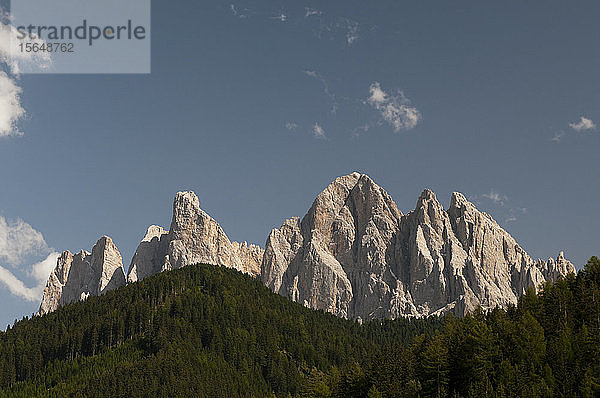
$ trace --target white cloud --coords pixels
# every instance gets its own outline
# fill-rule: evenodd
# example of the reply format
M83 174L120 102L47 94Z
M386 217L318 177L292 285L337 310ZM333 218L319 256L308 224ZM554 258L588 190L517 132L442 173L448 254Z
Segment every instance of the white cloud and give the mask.
M17 129L17 122L25 116L25 111L21 104L20 95L21 89L17 84L15 80L2 71L0 71L0 137L11 136L20 136L24 134Z
M318 122L315 122L312 132L314 137L318 139L326 139L327 137L324 130L319 124Z
M51 271L54 269L59 254L48 247L41 233L22 220L18 220L10 222L0 215L0 264L0 282L14 295L30 301L39 300ZM14 271L25 274L34 280L36 285L29 287L15 275ZM32 264L27 262L34 258L45 256L45 260ZM7 264L12 270L2 266Z
M293 131L297 129L299 127L297 123L288 121L288 122L285 123L284 126L288 131Z
M27 287L24 282L18 278L9 270L4 267L0 266L0 283L4 285L12 294L16 296L32 302L36 302L40 300L47 281L50 274L55 267L60 253L52 252L47 258L40 262L35 264L31 267L30 274L36 280L36 285L32 287Z
M0 266L0 282L14 295L24 299L28 301L36 301L40 299L37 290L34 288L29 288L11 272L4 267Z
M42 51L35 52L17 51L15 43L20 42L17 38L18 32L14 26L10 24L9 18L5 15L0 18L0 60L8 66L12 74L18 75L24 67L35 65L37 67L45 69L50 67L52 62L50 52ZM36 37L32 38L28 36L24 39L23 43L29 43L41 45L46 41Z
M570 123L569 126L574 130L578 132L591 130L595 130L596 129L596 125L592 120L587 118L583 116L581 116L579 121L578 122Z
M60 256L60 253L53 251L43 260L35 264L31 267L30 274L38 283L39 287L40 283L43 287L47 281L50 274L56 266L58 257Z
M25 111L22 106L20 97L21 91L16 79L21 71L24 67L33 65L43 68L48 68L51 64L50 52L31 52L11 51L16 40L17 30L10 23L10 18L8 14L0 12L0 60L6 67L7 71L0 71L0 137L13 136L22 136L22 132L18 130L17 125L18 121L24 117ZM45 42L38 38L28 38L26 42L36 43L41 45Z
M379 111L384 120L392 126L396 132L413 129L419 122L422 118L421 113L414 107L409 105L409 101L400 90L396 96L387 93L382 89L379 82L373 82L369 88L369 95L367 102L377 110Z
M387 102L387 94L381 89L380 83L376 82L372 84L369 89L370 95L368 101L377 108L383 105Z
M509 198L505 195L499 193L491 189L489 193L481 195L483 196L483 197L488 199L497 204L504 206L505 200L506 202Z
M36 256L48 254L49 249L41 233L22 220L18 219L15 221L10 222L0 215L0 261L4 262L12 266L20 265L28 256Z

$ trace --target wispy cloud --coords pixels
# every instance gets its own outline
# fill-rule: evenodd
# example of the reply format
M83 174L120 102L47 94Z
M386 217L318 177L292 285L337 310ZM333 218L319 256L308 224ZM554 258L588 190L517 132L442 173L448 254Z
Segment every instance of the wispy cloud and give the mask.
M563 136L565 135L565 133L561 131L554 134L552 138L550 138L550 141L554 142L558 142L557 143L561 141Z
M4 217L0 216L0 261L8 264L14 266L21 264L22 260L28 256L37 255L47 253L48 247L41 233L22 220L18 219L15 221L7 221Z
M239 18L247 18L250 10L246 8L242 9L233 4L230 4L230 9L233 15Z
M489 193L483 194L482 193L482 197L483 197L490 200L496 204L503 206L508 199L509 198L505 195L501 194L492 189L491 189Z
M306 7L305 10L305 18L307 18L313 16L319 16L323 15L323 12L319 10L314 8L310 8Z
M520 217L528 212L527 207L519 207L511 206L508 196L492 189L487 193L476 195L469 195L469 199L478 206L489 207L490 201L494 206L491 207L491 213L493 213L496 220L502 220L506 223L517 221Z
M318 122L315 122L315 123L312 130L313 136L318 139L327 139L326 133L325 132Z
M22 220L8 221L0 215L0 282L14 295L29 301L39 300L44 287L50 273L55 266L58 253L48 247L41 233ZM15 271L22 273L35 280L35 285L30 287L15 275ZM27 262L34 258L38 258L46 256L44 260L32 264Z
M34 288L29 288L19 279L11 272L7 269L1 266L0 267L0 283L4 285L8 289L10 293L16 296L32 302L41 298L37 294L37 290Z
M308 15L308 11L305 17L318 15L320 25L316 34L318 38L324 38L324 37L335 40L343 37L344 43L348 46L352 46L360 37L360 24L355 20L344 17L327 18L323 13L313 14Z
M352 136L355 137L355 138L360 136L369 131L371 127L369 124L364 124L353 129L352 132Z
M527 213L527 209L525 208L512 208L508 210L508 215L505 219L505 222L513 222L518 220L520 214L521 215Z
M271 19L273 19L277 20L281 22L286 22L288 18L287 14L284 10L280 10L277 14L271 17Z
M596 129L596 125L592 120L587 118L583 116L581 116L579 121L571 123L569 125L572 129L578 132L587 131Z
M346 43L349 47L350 46L356 42L359 38L359 26L358 22L349 19L345 19L344 24L346 32Z
M339 104L337 100L335 95L330 88L328 81L318 72L311 70L305 70L304 73L308 76L313 78L321 82L325 95L330 99L331 103L331 108L330 112L335 115L339 108Z
M239 18L245 18L256 17L262 20L272 20L280 22L294 22L311 30L314 35L321 39L325 38L337 41L343 41L344 44L349 47L356 43L361 38L361 26L359 22L350 18L339 16L329 15L317 8L309 7L304 7L304 14L300 13L290 13L284 9L275 12L265 9L252 9L242 8L238 5L231 3L229 9L232 15ZM368 32L374 28L364 30Z
M284 123L284 127L289 131L293 131L297 129L299 126L297 123L288 121Z
M28 287L24 282L14 275L14 273L4 267L0 266L0 284L4 285L9 291L11 294L31 302L35 302L40 300L47 281L50 274L55 267L60 253L55 252L51 252L44 260L37 263L32 266L29 275L34 278L36 284L32 287Z
M395 132L413 129L419 123L422 118L420 111L414 107L410 105L410 101L405 97L402 91L398 91L398 95L391 95L383 90L379 82L373 82L369 88L369 96L366 102L379 112L384 120L393 127Z

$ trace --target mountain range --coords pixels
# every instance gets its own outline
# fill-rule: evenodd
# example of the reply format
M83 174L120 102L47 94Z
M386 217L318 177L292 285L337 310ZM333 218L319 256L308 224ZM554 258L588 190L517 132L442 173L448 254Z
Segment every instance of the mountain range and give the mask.
M576 271L561 251L556 259L533 260L518 243L487 214L480 211L460 193L452 193L448 209L444 209L433 192L427 189L422 192L413 211L403 215L387 192L366 175L356 172L336 179L317 196L304 218L292 217L270 233L263 249L255 245L230 241L218 222L201 209L198 198L194 192L178 192L174 198L172 222L168 230L156 225L150 226L134 254L126 276L119 251L110 238L104 235L89 253L83 250L79 253L63 252L47 282L38 314L46 314L65 304L97 295L157 273L199 263L230 267L254 276L273 291L313 309L320 309L345 318L364 320L379 318L417 317L450 313L463 316L479 307L490 309L514 304L529 287L539 289L544 283Z

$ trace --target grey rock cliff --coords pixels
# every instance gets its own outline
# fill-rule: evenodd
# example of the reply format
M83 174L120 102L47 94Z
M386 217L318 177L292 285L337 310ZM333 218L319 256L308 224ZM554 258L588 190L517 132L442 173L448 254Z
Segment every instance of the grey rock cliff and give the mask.
M343 317L365 320L375 318L416 317L449 312L462 316L478 307L486 309L513 304L530 287L537 289L545 282L575 271L574 265L565 259L562 251L556 259L534 261L488 214L481 212L460 193L453 193L447 210L441 205L432 191L425 189L418 198L415 209L403 215L388 193L366 175L353 173L338 178L319 194L304 218L292 217L269 234L264 250L253 244L231 242L219 224L200 208L199 200L193 192L178 192L174 198L172 222L168 231L159 226L150 226L133 256L127 278L130 283L160 272L198 263L205 263L233 268L259 278L271 290L311 308L324 310ZM125 284L121 256L109 237L102 237L90 253L82 251L74 255L67 251L61 255L47 283L39 313L44 314L64 304L102 293Z
M260 266L262 262L263 250L259 247L245 243L230 242L220 225L200 208L199 199L193 191L177 192L174 200L172 221L169 232L158 226L151 226L138 247L132 260L127 278L130 283L162 271L180 268L187 265L202 263L230 267L255 276L260 275Z
M557 260L535 261L488 214L478 211L462 194L453 193L448 211L444 209L432 191L425 190L418 199L415 210L405 216L399 211L389 195L367 176L355 173L339 177L318 196L307 214L301 221L297 217L285 221L281 228L273 230L267 239L260 278L272 290L312 308L322 309L344 317L366 319L387 317L416 316L453 312L461 316L480 306L486 309L516 303L518 297L529 287L537 288L544 282L575 271L573 265L560 254Z
M65 250L57 260L57 265L50 275L45 288L38 313L42 315L54 311L60 306L75 301L82 300L90 296L96 296L124 285L125 279L122 263L122 258L117 248L110 237L102 236L94 246L91 253L82 250L77 255Z
M142 279L148 276L161 272L165 261L166 250L168 237L168 232L159 226L153 225L148 228L146 233L138 247L131 261L127 278L128 284Z
M245 242L240 243L236 242L231 242L235 252L241 263L242 271L251 275L257 278L261 273L261 267L264 251L265 250L256 245Z

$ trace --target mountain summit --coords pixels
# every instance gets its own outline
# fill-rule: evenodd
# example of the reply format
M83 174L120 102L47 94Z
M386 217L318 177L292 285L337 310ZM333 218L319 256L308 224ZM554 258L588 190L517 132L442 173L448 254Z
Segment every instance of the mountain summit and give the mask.
M125 276L123 268L121 255L110 237L102 236L94 246L91 253L81 250L77 255L65 250L57 260L57 265L51 273L44 290L38 314L42 315L53 311L60 306L76 301L84 299L91 295L96 296L125 285Z
M126 282L132 283L156 273L198 263L226 266L255 276L273 291L311 308L324 310L342 317L358 319L416 317L449 312L462 316L480 306L485 309L515 304L528 287L538 288L543 283L575 271L573 264L566 260L562 251L556 259L534 261L488 214L481 212L460 193L453 193L446 211L433 192L427 189L422 192L413 211L405 215L399 210L389 194L366 175L357 172L335 179L315 200L309 211L302 219L295 217L286 220L279 229L272 230L266 241L265 249L245 243L230 242L220 225L200 208L198 197L192 191L176 193L173 205L173 217L169 231L154 225L149 227L131 262ZM101 293L112 287L122 285L125 281L107 282L105 273L90 272L89 281L82 285L78 273L65 268L65 264L90 263L88 254L80 254L81 261L68 260L73 256L66 251L60 258L45 290L40 313L48 312L65 303ZM116 262L106 263L112 271Z
M544 282L575 271L574 266L560 254L557 260L535 261L488 214L478 211L461 193L453 193L448 211L444 209L432 191L425 189L418 199L415 210L405 215L399 211L389 195L366 175L354 173L337 179L319 194L304 219L293 218L284 222L280 229L273 230L267 239L261 274L262 281L274 291L312 308L321 309L343 317L364 319L406 316L420 316L450 312L462 316L480 306L486 309L516 303L518 297L529 287L537 288Z
M187 265L200 263L217 265L230 267L255 276L259 274L263 251L257 246L245 243L230 242L220 225L200 208L199 199L193 191L177 192L174 200L172 222L168 232L161 227L153 225L149 227L132 260L128 275L128 281L133 282L158 272L179 268Z

